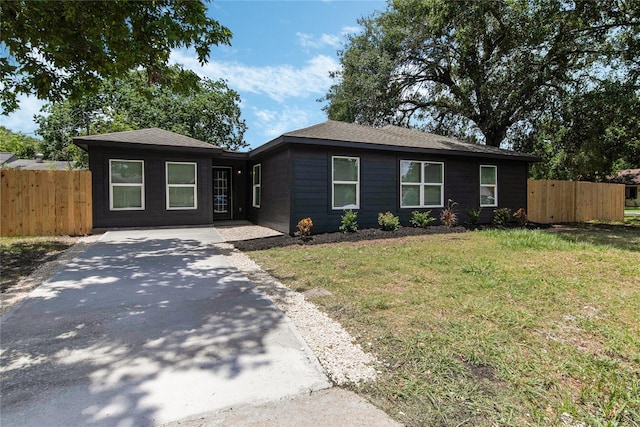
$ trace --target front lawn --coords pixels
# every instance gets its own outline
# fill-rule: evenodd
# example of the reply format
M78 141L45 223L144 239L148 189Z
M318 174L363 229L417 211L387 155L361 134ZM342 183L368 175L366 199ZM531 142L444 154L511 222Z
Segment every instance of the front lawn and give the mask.
M640 213L640 207L624 207L625 215L629 214Z
M248 253L266 270L297 291L323 287L333 294L312 300L350 331L364 348L378 355L379 381L355 389L402 423L415 426L574 425L640 425L640 229L627 226L589 230L577 229L558 232L521 230L487 231L408 237L391 240L280 248Z

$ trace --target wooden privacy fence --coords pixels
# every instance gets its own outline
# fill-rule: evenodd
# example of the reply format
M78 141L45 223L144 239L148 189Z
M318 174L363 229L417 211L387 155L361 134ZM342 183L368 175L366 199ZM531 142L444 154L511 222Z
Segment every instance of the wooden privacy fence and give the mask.
M624 221L625 186L620 184L613 184L572 181L544 180L528 180L528 208L527 212L529 220L533 222L544 223L582 222L594 220L607 221Z
M19 236L62 235L77 235L88 234L92 228L91 171L23 170L1 169L0 196L0 236L6 237Z

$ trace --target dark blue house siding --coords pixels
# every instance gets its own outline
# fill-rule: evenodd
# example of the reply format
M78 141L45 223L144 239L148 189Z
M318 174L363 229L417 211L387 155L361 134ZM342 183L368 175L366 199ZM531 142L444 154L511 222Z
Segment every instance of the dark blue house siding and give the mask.
M93 222L95 228L114 227L130 227L186 225L212 224L212 193L208 184L211 180L211 159L201 156L197 157L163 152L143 152L123 149L115 150L101 149L90 147L89 152L90 169L94 178L92 182L93 200ZM132 160L144 160L145 210L134 210L114 211L110 210L109 191L109 159ZM197 209L189 210L166 210L166 188L165 165L166 161L197 162L198 193Z
M246 201L247 199L248 219L255 223L286 233L290 232L291 181L291 165L290 150L285 148L267 156L254 158L247 168L249 175L247 179L248 184ZM261 164L261 201L260 208L253 207L252 168L254 164Z
M413 208L400 208L400 161L405 160L443 162L444 166L444 206L448 198L457 202L457 211L460 224L469 220L464 209L480 207L480 165L497 165L498 206L516 210L527 205L528 163L540 160L535 156L469 144L449 138L396 127L373 128L352 124L330 121L285 134L247 153L229 152L194 139L158 129L149 129L75 138L73 142L89 152L90 168L93 173L93 205L94 223L96 228L202 225L223 219L245 219L293 235L299 220L309 217L314 221L313 233L338 231L343 211L332 209L332 156L358 157L360 161L358 223L361 228L378 228L377 213L389 211L399 216L403 226L410 226L409 221ZM111 211L109 204L109 159L143 160L145 175L145 210ZM166 210L166 190L165 165L167 161L197 162L198 168L198 209ZM214 213L212 167L231 167L231 211ZM261 207L252 207L252 173L254 164L261 164ZM485 207L479 221L486 223L492 220L494 207ZM419 211L431 209L433 217L438 218L443 208L423 208Z
M526 186L528 174L528 163L524 162L482 160L472 157L452 157L370 150L329 150L325 147L300 146L291 148L291 162L288 166L280 163L279 167L290 167L292 171L289 230L279 230L293 233L297 223L302 218L311 217L314 223L313 233L337 231L344 211L331 209L331 156L360 157L360 208L358 212L358 223L361 228L378 228L377 213L389 211L399 216L403 225L408 227L411 213L415 208L400 208L400 194L399 169L401 160L410 160L444 162L445 173L444 200L451 199L458 203L456 210L461 224L468 220L465 208L478 208L480 203L479 172L480 165L496 165L498 169L498 207L506 207L514 211L521 207L526 207ZM483 208L480 222L491 222L494 208ZM439 218L442 208L431 208L432 216ZM265 183L264 185L285 186L284 182ZM281 215L286 217L285 206L281 206ZM267 169L263 165L263 175ZM429 209L422 208L417 210L424 211Z

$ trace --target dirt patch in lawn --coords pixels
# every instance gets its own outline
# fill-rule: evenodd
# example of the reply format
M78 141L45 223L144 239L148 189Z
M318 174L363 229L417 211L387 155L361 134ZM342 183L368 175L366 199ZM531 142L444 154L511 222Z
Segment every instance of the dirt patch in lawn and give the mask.
M74 244L76 239L69 237L62 237L46 241L34 240L30 240L20 241L0 248L0 259L2 263L2 276L0 279L0 293L6 293L10 291L14 288L21 278L29 275L40 266L55 259L65 250Z
M30 292L53 274L67 262L79 254L100 236L71 237L67 236L51 237L17 238L4 239L0 245L0 262L2 266L2 273L0 279L0 315L4 314L14 305L28 296Z
M448 228L444 226L431 226L426 228L403 227L396 231L384 231L380 229L364 229L351 233L334 232L314 235L304 239L287 235L233 242L234 246L241 251L255 251L264 250L277 247L284 247L296 245L313 245L344 242L353 242L388 239L410 236L449 233L461 233L467 230L463 227L456 227Z

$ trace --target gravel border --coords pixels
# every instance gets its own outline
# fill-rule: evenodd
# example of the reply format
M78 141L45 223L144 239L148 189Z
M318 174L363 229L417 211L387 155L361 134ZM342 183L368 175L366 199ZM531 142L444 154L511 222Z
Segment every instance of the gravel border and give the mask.
M243 253L235 249L232 244L222 243L214 245L226 254L229 263L249 278L260 291L291 319L300 334L305 340L334 384L339 385L354 384L376 380L377 371L374 366L379 363L371 353L366 353L347 331L337 322L321 311L312 303L306 300L303 295L292 290L262 270L260 266Z

